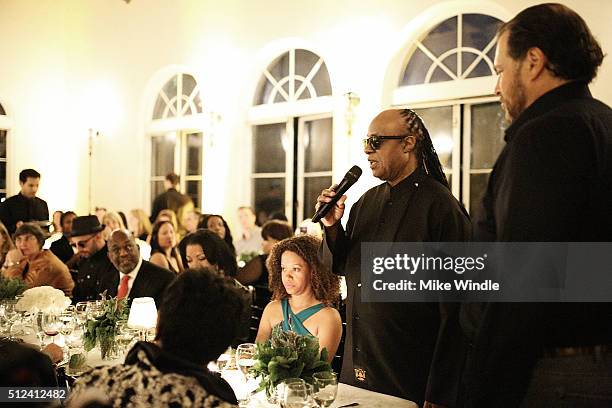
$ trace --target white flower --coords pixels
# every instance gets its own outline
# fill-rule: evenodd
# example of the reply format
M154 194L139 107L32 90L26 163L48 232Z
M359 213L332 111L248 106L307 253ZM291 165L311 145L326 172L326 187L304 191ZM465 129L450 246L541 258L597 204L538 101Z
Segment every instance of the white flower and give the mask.
M43 286L39 287L34 287L23 292L23 297L19 299L15 307L17 310L35 313L40 311L45 312L51 312L58 313L64 310L69 306L71 302L69 298L65 296L63 291L54 288L50 286Z

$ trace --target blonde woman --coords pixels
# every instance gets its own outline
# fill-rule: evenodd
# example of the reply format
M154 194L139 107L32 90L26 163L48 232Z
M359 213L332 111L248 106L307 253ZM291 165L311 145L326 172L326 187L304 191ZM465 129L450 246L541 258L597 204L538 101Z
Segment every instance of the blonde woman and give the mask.
M126 229L126 228L121 217L117 212L113 211L108 211L103 217L103 224L106 225L102 235L106 242L109 237L111 232L117 229Z
M134 237L139 239L143 241L146 241L152 231L152 226L149 219L146 214L144 210L140 209L132 209L128 214L127 221L128 219L128 229L133 233Z

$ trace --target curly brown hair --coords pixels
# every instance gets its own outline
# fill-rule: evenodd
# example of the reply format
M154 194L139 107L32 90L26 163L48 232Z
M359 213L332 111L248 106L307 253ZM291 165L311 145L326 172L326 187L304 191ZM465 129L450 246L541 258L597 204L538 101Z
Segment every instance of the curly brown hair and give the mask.
M293 252L302 258L309 267L311 275L310 284L314 295L317 300L325 304L329 305L338 300L340 289L340 278L332 273L329 269L325 267L318 256L318 250L321 240L309 235L301 235L282 240L274 246L267 260L266 265L269 272L269 289L273 292L272 300L278 300L290 297L282 283L281 260L282 254L287 251Z

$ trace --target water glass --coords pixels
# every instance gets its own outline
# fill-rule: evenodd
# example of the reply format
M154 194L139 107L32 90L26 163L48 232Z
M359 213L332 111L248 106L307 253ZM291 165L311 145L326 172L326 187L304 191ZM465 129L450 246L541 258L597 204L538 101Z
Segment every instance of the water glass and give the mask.
M243 343L245 344L240 344L236 350L236 365L242 372L246 379L248 378L249 370L254 366L255 362L254 358L256 350L256 345L252 343Z
M338 383L336 374L332 372L321 372L313 374L313 397L319 408L320 407L329 407L336 399L338 387Z
M53 344L56 335L59 334L60 329L63 324L61 320L59 315L54 313L47 313L43 315L43 320L42 327L45 334L52 337Z
M286 408L308 408L312 407L312 386L309 384L292 383L286 385L283 397L281 401L282 406Z

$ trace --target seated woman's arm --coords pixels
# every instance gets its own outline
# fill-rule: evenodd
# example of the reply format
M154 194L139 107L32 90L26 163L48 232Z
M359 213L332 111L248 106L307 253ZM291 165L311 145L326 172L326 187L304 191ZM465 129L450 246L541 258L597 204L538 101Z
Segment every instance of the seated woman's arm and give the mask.
M319 313L323 313L317 333L317 337L319 341L320 349L326 348L328 353L328 362L332 361L338 348L342 334L342 321L339 313L334 307L327 307Z
M150 258L149 262L166 269L169 269L169 264L165 256L158 252L154 254Z
M259 256L258 257L251 259L244 267L240 268L237 274L236 278L241 284L246 285L251 284L255 282L262 276L263 270L262 262Z
M261 343L267 341L271 337L272 329L272 317L274 314L274 308L277 307L277 301L273 301L268 304L264 309L260 322L256 339L256 343Z

